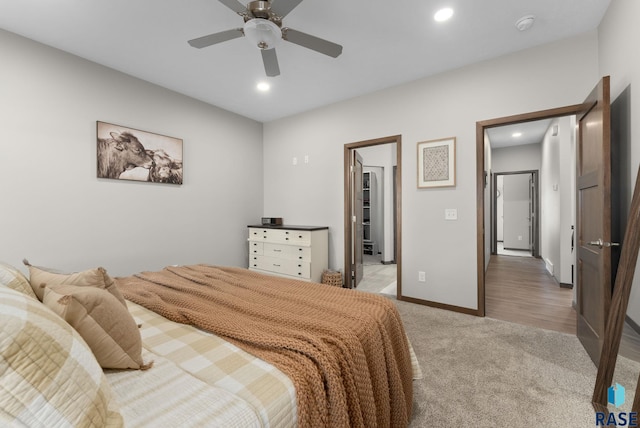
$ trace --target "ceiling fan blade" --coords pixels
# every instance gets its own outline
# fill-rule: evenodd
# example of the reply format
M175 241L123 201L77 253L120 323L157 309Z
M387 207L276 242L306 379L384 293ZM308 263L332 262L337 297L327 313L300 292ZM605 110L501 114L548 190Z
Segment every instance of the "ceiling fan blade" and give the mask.
M278 62L275 48L270 49L265 49L261 50L263 62L264 63L265 71L267 76L272 77L280 75L280 71Z
M342 52L343 47L342 46L314 36L289 28L282 28L282 38L292 43L305 47L334 58L338 57Z
M238 0L219 0L220 2L238 14L242 15L246 15L247 14L247 10L245 6L237 1Z
M241 37L243 36L243 31L240 27L235 29L229 30L212 34L194 39L188 41L189 45L196 48L202 48L226 41Z
M301 0L273 0L271 4L271 10L275 13L282 18L286 16L289 13L303 1Z

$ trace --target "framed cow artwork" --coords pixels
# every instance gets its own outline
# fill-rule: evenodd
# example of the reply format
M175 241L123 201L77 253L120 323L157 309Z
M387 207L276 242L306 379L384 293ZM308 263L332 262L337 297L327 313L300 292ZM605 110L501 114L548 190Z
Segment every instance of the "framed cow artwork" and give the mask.
M123 126L97 121L97 177L101 178L175 184L181 185L183 181L183 141L178 138L170 137Z

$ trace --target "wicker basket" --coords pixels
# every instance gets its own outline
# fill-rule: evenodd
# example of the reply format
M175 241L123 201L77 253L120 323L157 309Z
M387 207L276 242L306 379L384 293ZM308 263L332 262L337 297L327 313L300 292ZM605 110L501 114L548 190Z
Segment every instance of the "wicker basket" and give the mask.
M322 274L322 283L328 285L342 287L343 285L341 272L325 270Z

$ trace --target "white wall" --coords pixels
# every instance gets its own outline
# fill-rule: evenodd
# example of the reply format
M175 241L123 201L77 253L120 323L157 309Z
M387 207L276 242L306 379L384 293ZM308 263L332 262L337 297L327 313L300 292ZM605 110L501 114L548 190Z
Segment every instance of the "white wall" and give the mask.
M575 115L553 119L542 143L542 161L540 185L541 209L541 255L546 262L553 265L553 275L560 283L572 284L571 268L575 263L575 253L571 247L572 231L571 226L575 224ZM555 128L558 134L553 135Z
M499 175L496 179L496 192L499 192L499 196L496 197L496 238L499 242L504 240L504 226L503 222L504 200L504 175Z
M559 280L562 268L560 262L560 244L561 226L560 181L560 132L558 119L553 119L541 143L541 159L540 186L539 190L540 196L540 255L545 261L548 269L553 266L550 273ZM554 129L557 131L554 136Z
M485 177L484 180L484 199L486 202L484 205L484 230L486 231L484 235L484 258L485 262L484 266L485 272L488 267L490 261L491 251L491 242L492 238L491 233L492 228L491 205L491 201L492 201L490 193L492 187L490 183L492 174L492 151L487 131L485 131L483 136L484 156L484 169L483 173Z
M621 146L623 163L619 166L624 172L621 187L624 191L622 195L622 212L623 222L626 222L631 197L634 187L640 159L640 145L638 141L640 134L640 90L640 58L637 54L637 42L640 38L640 28L637 24L637 18L640 14L640 2L632 0L612 0L607 12L598 29L599 55L599 75L611 75L611 100L615 107L616 116L612 118L612 140ZM637 266L629 307L628 314L636 323L640 322L640 270Z
M567 284L573 284L572 277L572 265L575 273L576 250L572 248L572 242L575 238L571 226L575 227L576 211L576 184L575 180L576 162L575 150L576 138L575 132L576 124L576 116L558 118L560 143L559 146L560 152L559 163L561 164L559 178L560 182L559 194L560 211L561 215L560 220L560 274L556 276L560 283Z
M0 51L3 57L0 72L0 116L2 120L0 187L2 237L0 260L19 266L24 256L34 263L66 270L78 270L100 265L116 276L144 270L158 269L170 264L207 263L244 266L247 262L246 225L258 221L263 208L262 173L262 124L205 104L93 63L0 30ZM180 186L96 179L96 120L104 121L180 138L184 140L184 184Z
M522 145L492 149L492 168L494 173L507 172L513 172L535 170L541 170L541 147L540 143Z
M402 293L407 296L472 309L477 309L477 249L474 238L477 234L476 189L476 121L580 103L598 80L597 33L591 33L495 59L268 123L264 124L264 174L265 212L279 212L289 223L324 224L330 226L330 264L332 268L343 268L343 144L398 134L402 134ZM417 142L453 136L457 138L456 186L451 188L416 189L416 146ZM458 208L458 221L444 221L445 208ZM309 155L310 163L292 166L291 157ZM418 282L418 271L426 271L427 283Z

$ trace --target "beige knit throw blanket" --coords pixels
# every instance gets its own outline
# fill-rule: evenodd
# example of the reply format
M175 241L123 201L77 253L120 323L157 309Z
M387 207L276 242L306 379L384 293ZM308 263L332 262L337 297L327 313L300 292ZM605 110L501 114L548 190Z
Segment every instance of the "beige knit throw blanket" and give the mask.
M412 369L406 336L398 311L391 300L374 294L258 274L245 269L202 265L167 267L159 272L145 272L129 277L115 279L125 298L176 322L193 325L222 337L250 353L272 364L290 377L296 389L299 427L407 427L412 407Z

